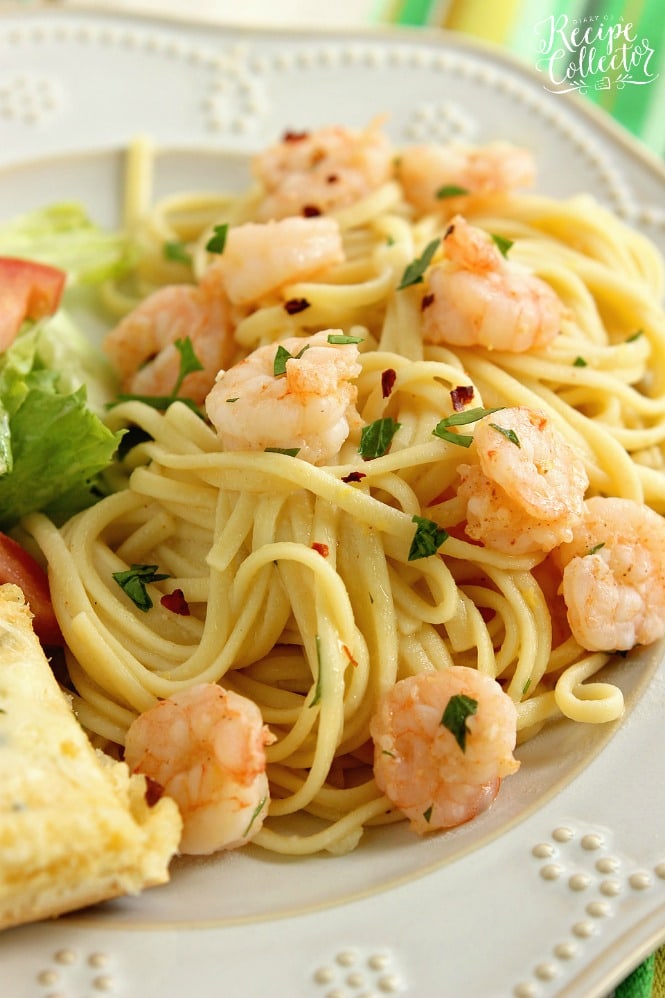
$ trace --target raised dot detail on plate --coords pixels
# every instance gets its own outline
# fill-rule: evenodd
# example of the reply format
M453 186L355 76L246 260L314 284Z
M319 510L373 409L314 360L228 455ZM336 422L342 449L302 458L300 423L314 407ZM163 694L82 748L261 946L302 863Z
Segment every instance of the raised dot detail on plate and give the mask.
M340 966L347 967L353 966L355 963L357 958L356 953L350 950L345 950L338 953L335 959Z
M534 846L532 850L532 855L537 858L541 859L552 858L555 854L555 848L549 843L540 843Z
M585 873L575 873L569 878L568 883L570 888L575 891L582 891L587 889L591 883L591 877Z
M46 970L39 972L36 979L39 984L46 987L50 987L54 985L58 982L58 973L53 970Z
M665 862L662 862L656 865L655 870L656 876L660 879L665 879Z
M390 994L399 992L400 987L400 983L397 977L393 975L384 975L378 979L377 983L380 990L384 993Z
M571 941L565 941L556 945L554 949L555 955L560 959L567 960L573 958L577 952L577 946L575 942Z
M515 987L514 992L515 998L537 998L539 991L535 984L528 982L522 982Z
M377 971L383 970L388 966L390 961L388 955L380 953L382 954L373 954L369 957L367 962L370 969Z
M603 901L592 901L587 905L586 910L588 914L595 918L607 917L610 913L610 905Z
M619 869L620 863L615 857L602 857L596 861L595 865L598 872L605 874L615 873Z
M599 849L603 844L603 837L597 834L585 834L582 838L581 842L582 848L588 851L593 851Z
M314 981L318 984L330 984L334 978L334 974L330 967L321 967L316 970L314 974Z
M644 890L651 886L651 879L648 873L643 871L639 871L630 875L628 882L633 889L638 890Z
M599 888L600 892L606 896L611 897L617 896L621 891L621 885L619 881L615 879L607 879L602 881Z
M565 826L561 826L554 829L552 833L552 837L556 842L565 843L571 841L574 836L574 831L569 827Z
M108 992L112 990L114 986L113 978L108 975L100 975L94 979L92 983L94 988L99 991Z
M552 881L558 879L563 872L562 868L557 864L553 863L549 863L541 868L540 874L543 879Z
M550 962L546 962L538 965L535 969L535 973L538 978L542 980L551 980L555 978L557 974L557 970L556 965Z
M70 949L62 949L55 952L53 958L55 962L61 965L71 965L77 962L78 958L77 953Z
M579 938L589 938L595 933L596 929L594 923L586 920L584 920L575 924L572 929L573 933Z

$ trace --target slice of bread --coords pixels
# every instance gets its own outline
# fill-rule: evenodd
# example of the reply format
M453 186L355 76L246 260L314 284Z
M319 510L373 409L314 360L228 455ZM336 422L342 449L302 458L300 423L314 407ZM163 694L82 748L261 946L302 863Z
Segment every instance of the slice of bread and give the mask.
M130 774L128 767L93 748L57 682L32 628L31 613L19 588L0 584L0 929L56 915L168 881L168 865L178 847L182 824L176 804L164 796L153 807L147 803L145 777Z

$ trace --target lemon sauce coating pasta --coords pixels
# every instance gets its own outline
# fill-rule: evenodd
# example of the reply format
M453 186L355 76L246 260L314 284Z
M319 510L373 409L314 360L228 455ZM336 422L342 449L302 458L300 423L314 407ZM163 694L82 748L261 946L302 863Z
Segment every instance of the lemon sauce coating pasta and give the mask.
M151 148L141 141L130 150L125 223L142 252L131 283L106 289L106 302L119 319L106 344L129 393L168 395L178 371L175 341L188 335L203 369L181 385L208 418L178 399L162 412L136 397L111 408L109 426L139 428L145 437L120 463L119 489L59 528L39 514L23 521L49 563L53 603L65 640L76 709L84 727L120 747L133 723L159 701L201 684L217 684L254 702L270 735L262 735L269 788L249 820L255 844L280 853L344 852L357 846L364 828L409 817L420 833L468 820L491 803L503 778L517 767L510 750L556 719L595 724L618 719L624 710L621 689L596 676L614 652L654 641L665 632L665 377L662 261L655 247L585 195L562 201L516 190L531 179L525 154L506 145L436 152L432 176L413 169L413 150L394 151L375 124L361 134L339 129L291 136L253 161L255 181L243 195L186 194L151 203ZM408 774L425 740L445 773L445 805L433 786L404 803L393 787ZM154 568L145 580L148 608L137 606L115 578L137 566ZM495 725L482 754L508 732L495 769L472 752ZM280 817L311 816L298 833L282 831ZM147 334L136 363L126 362L130 343ZM460 751L464 772L444 767ZM420 720L438 710L434 734ZM456 721L447 721L446 705L463 709ZM423 676L447 674L435 690Z

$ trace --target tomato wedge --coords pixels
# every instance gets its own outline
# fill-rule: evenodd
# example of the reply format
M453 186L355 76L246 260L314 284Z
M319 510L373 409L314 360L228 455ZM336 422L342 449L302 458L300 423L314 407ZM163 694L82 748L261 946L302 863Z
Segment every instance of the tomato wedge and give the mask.
M25 598L34 616L33 625L36 635L44 646L64 645L64 639L53 610L47 574L38 562L14 539L0 532L0 583L13 583L22 589Z
M60 303L66 280L66 273L58 268L33 261L10 257L0 257L0 351L6 350L13 342L24 320L31 319L35 320L54 313Z

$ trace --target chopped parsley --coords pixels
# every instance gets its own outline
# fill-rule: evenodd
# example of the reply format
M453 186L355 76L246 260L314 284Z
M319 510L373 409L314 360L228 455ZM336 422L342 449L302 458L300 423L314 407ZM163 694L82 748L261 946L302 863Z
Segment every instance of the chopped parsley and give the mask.
M277 349L274 360L273 369L273 373L275 377L283 376L286 372L286 364L289 359L300 359L304 353L309 347L307 343L298 354L292 355L284 346L280 344Z
M521 445L518 436L512 428L503 427L495 423L489 423L490 426L519 448L521 448Z
M437 190L435 195L437 199L443 199L453 197L469 195L471 193L469 189L455 184L449 184L441 187Z
M317 677L315 690L313 699L311 701L309 706L312 707L320 703L322 692L322 666L321 643L320 634L315 636L317 663Z
M358 451L364 460L370 460L384 455L388 452L394 436L401 425L391 417L383 417L362 428L360 445Z
M189 265L192 259L185 243L181 241L167 241L163 247L163 254L166 259L172 262L176 262Z
M178 393L186 376L193 372L203 370L203 366L195 354L192 343L189 337L178 339L173 343L180 355L179 372L170 395L144 395L127 393L119 394L113 402L106 407L111 408L120 402L129 401L140 401L160 411L166 410L176 400L180 401L192 408L195 412L199 413L199 409L193 401L185 397L178 398Z
M433 810L433 805L430 805L423 813L423 817L428 824L430 822Z
M589 549L586 553L588 555L592 555L596 553L605 546L605 542L598 542Z
M412 540L408 556L409 562L434 555L449 536L447 532L437 524L429 519L414 515L411 520L418 525Z
M133 564L128 570L112 573L113 578L125 593L141 611L146 612L152 608L153 603L147 591L147 584L167 579L168 575L157 572L158 565L149 565Z
M510 248L514 245L513 241L497 234L491 233L491 237L497 247L503 256L506 257Z
M639 329L627 338L625 342L629 343L635 341L644 335L644 329Z
M329 333L327 337L327 342L330 344L360 344L365 338L351 335Z
M440 239L438 238L433 240L427 245L422 254L408 265L405 269L400 283L397 287L397 291L408 287L423 281L423 276L433 257L440 243Z
M213 226L213 234L206 244L206 250L211 253L222 254L225 248L228 231L228 223L224 223Z
M455 432L451 432L449 428L453 426L465 425L479 420L500 410L502 407L488 409L480 407L456 412L440 420L432 432L436 436L448 442L464 447L469 447L473 440L472 436Z
M578 367L584 367L589 366L587 362L583 357L579 356L574 359L573 366Z
M467 718L477 713L478 701L462 693L451 697L443 713L441 722L453 735L462 751L466 750Z
M248 835L255 821L265 807L267 800L267 796L264 796L256 806L251 816L247 826L242 834L242 838L246 838Z
M299 453L300 447L289 448L271 447L267 447L263 449L265 453L277 453L282 454L288 456L295 457Z

